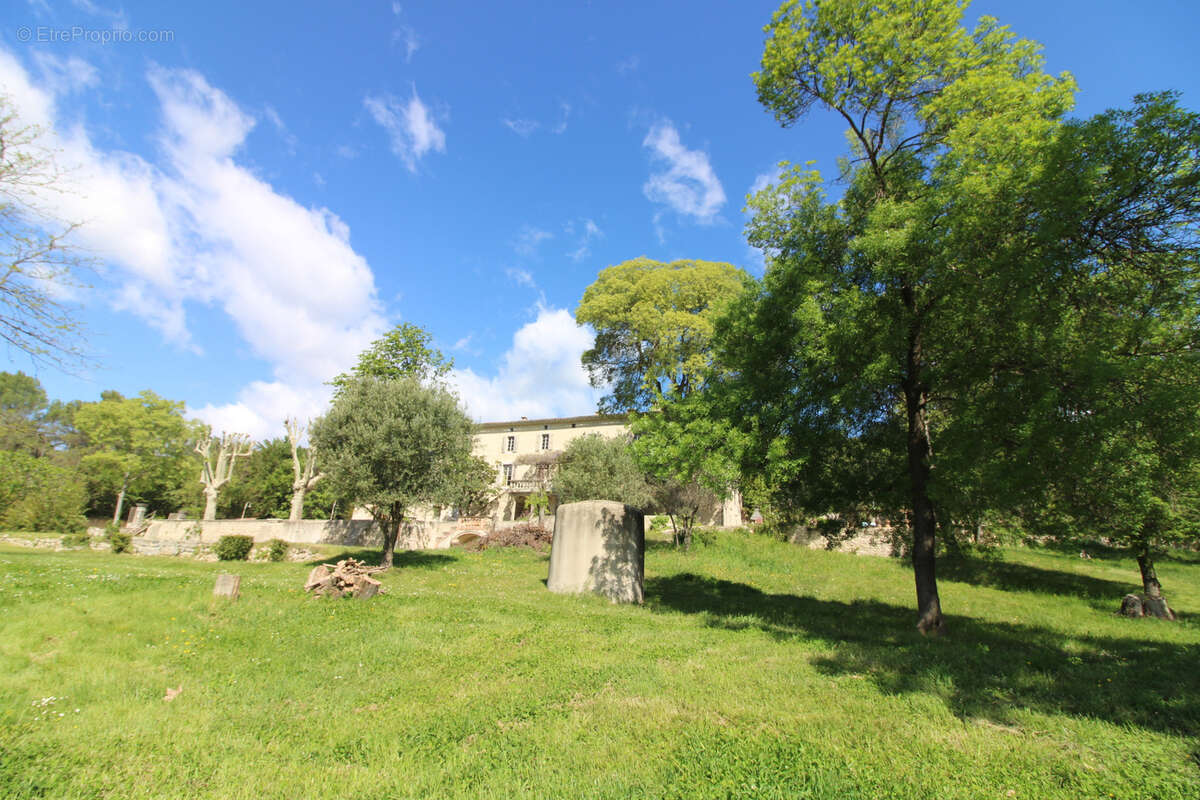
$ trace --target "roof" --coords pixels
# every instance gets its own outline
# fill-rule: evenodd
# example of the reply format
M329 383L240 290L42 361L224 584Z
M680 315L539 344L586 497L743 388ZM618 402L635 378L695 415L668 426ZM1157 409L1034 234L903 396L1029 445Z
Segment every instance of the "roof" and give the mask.
M569 417L534 419L522 419L511 421L484 422L477 425L477 430L491 430L530 426L581 424L623 424L627 422L627 415L621 414L597 414L591 415Z

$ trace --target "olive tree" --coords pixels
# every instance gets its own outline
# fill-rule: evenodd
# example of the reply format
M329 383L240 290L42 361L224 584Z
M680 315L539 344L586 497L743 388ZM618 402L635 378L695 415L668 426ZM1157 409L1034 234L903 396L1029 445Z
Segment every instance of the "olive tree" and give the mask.
M333 491L368 509L383 532L382 566L391 567L398 535L410 509L423 505L452 505L461 501L470 488L462 477L469 473L474 425L454 394L440 385L423 385L417 377L407 377L391 380L363 376L342 385L330 411L312 425L311 444L322 453L323 470Z

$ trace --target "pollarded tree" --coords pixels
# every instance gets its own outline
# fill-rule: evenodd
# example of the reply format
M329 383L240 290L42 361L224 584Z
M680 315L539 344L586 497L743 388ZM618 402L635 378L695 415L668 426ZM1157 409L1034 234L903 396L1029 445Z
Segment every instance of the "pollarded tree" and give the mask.
M642 257L605 268L585 291L575 315L577 323L590 325L597 332L594 346L583 354L582 360L594 387L610 387L611 394L601 400L601 411L614 413L650 409L661 397L684 398L702 386L703 374L709 363L712 322L723 306L740 292L746 273L730 264L690 260L661 263Z
M297 420L289 418L284 421L290 446L293 469L292 497L289 516L289 520L296 521L303 519L304 497L324 476L323 473L316 473L316 449L310 446L304 453L300 452L300 443L305 431L305 426L301 426Z
M321 453L328 482L338 495L368 508L383 532L382 566L390 568L399 533L409 509L420 506L454 505L462 502L471 491L463 477L469 473L474 426L455 395L442 386L424 386L416 376L390 380L369 377L350 380L342 386L328 414L314 423L310 441Z
M252 445L248 434L224 433L218 440L209 433L201 438L195 445L195 452L200 455L202 460L200 481L204 488L205 504L202 520L215 520L219 494L221 489L232 479L236 459L248 457L251 453Z

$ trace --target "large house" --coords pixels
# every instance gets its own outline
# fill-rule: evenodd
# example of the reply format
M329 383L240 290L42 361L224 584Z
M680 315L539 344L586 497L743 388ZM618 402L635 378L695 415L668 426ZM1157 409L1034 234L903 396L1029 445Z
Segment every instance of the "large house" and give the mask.
M476 430L474 454L484 458L495 467L499 492L492 516L498 522L517 520L525 515L529 496L537 491L549 493L551 515L557 506L557 499L552 492L552 470L558 458L569 442L582 436L597 435L610 438L630 436L625 415L589 415L585 416L481 423ZM735 492L732 497L701 516L709 524L733 527L741 525L740 496Z
M535 492L550 492L552 471L555 463L569 442L579 437L593 434L611 438L630 435L625 415L589 415L574 417L481 423L476 430L474 454L484 458L496 468L497 482L500 492L494 515L500 521L514 520L524 516L528 497ZM558 500L551 495L551 514Z

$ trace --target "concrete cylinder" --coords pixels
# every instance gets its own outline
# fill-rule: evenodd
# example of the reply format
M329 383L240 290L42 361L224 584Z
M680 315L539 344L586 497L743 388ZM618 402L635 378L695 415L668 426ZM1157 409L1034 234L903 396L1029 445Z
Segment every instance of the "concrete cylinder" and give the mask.
M607 597L614 602L643 603L645 535L643 513L637 509L618 502L593 500L559 505L556 513L547 585L551 592L562 593L593 592Z

